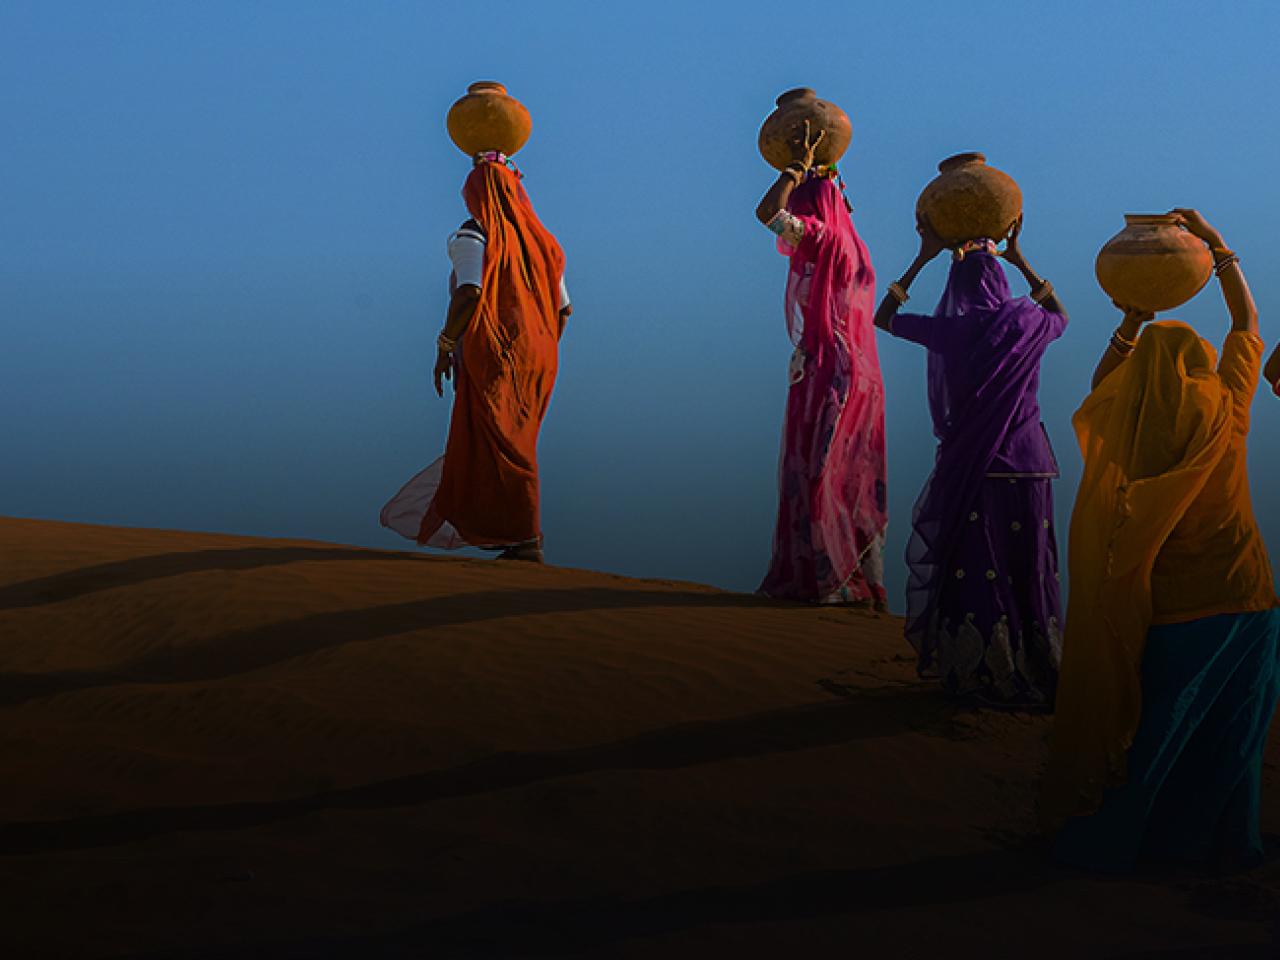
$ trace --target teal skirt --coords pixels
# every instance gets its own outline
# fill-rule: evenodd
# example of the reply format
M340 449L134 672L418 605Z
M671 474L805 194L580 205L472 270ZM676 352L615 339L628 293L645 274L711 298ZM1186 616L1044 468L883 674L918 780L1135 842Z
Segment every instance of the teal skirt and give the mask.
M1280 608L1261 612L1221 615L1149 629L1142 664L1143 708L1139 727L1128 755L1128 781L1106 794L1098 813L1068 821L1055 841L1054 856L1061 862L1106 872L1130 871L1140 858L1241 868L1258 864L1263 856L1259 824L1262 757L1280 689Z

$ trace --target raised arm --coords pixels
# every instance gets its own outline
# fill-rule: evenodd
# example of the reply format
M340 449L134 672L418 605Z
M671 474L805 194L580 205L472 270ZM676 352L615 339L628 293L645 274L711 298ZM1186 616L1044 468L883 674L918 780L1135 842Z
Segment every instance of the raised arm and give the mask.
M1176 208L1169 212L1181 218L1182 225L1191 233L1206 243L1214 257L1214 270L1219 279L1223 296L1231 318L1233 331L1250 333L1257 335L1259 331L1257 310L1239 261L1239 257L1227 247L1219 231L1213 228L1197 210L1189 208ZM1268 362L1268 369L1272 368L1272 362Z
M1115 331L1094 372L1090 389L1096 389L1108 375L1128 359L1136 345L1142 324L1154 319L1154 314L1115 304L1124 313L1124 317Z
M804 123L804 139L793 140L792 145L794 160L780 172L779 177L766 193L757 207L756 215L761 224L768 225L780 211L785 208L791 193L797 185L802 182L809 169L813 166L816 149L825 137L826 130L819 131L816 137L811 138L810 123L807 119Z
M892 332L892 320L908 297L907 293L910 286L927 263L934 259L946 246L938 236L926 218L920 217L917 223L917 231L921 238L919 252L899 280L889 286L888 290L877 308L873 320L875 326L888 332Z
M1053 285L1039 276L1030 265L1020 247L1019 238L1023 222L1020 215L1012 228L1004 251L1000 254L1007 262L1018 270L1030 286L1032 299L1051 312L1066 317L1066 310L1054 290Z

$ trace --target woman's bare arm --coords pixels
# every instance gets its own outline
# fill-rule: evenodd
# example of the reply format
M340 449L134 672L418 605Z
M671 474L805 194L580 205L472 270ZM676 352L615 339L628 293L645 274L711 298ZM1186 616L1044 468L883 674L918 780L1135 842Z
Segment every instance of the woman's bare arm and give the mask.
M877 308L873 320L875 326L888 332L892 332L892 321L902 305L898 297L891 293L886 293ZM906 293L910 286L924 267L936 254L926 257L922 250L915 258L901 277L897 282L903 293Z
M1118 348L1113 340L1106 348L1096 367L1091 383L1091 389L1096 389L1109 374L1127 360L1132 347ZM1148 312L1121 307L1125 315L1115 333L1127 343L1136 343L1142 324L1153 319L1155 315Z
M897 283L904 296L925 265L936 257L945 248L945 244L933 229L927 218L920 216L917 222L917 232L920 236L920 249L912 262ZM900 298L889 292L884 297L877 308L873 320L874 325L880 329L892 333L892 320L902 305Z
M1021 215L1011 229L1005 249L1001 255L1009 264L1019 271L1030 287L1033 294L1042 287L1045 281L1031 267L1020 247L1019 238L1023 221ZM1048 311L1067 317L1066 311L1055 291L1038 302Z
M445 325L437 344L437 357L433 373L434 386L438 395L443 397L443 380L451 380L453 371L453 349L446 350L444 341L448 343L455 343L465 332L474 317L480 298L480 287L470 284L462 284L455 289L450 300Z
M756 211L756 216L761 223L767 225L771 222L780 210L784 209L792 192L813 165L816 149L825 137L826 130L819 131L816 137L811 138L810 124L807 119L804 123L804 138L792 141L793 162L781 171L779 177L766 193L758 205Z
M799 178L791 173L792 168L788 167L781 172L778 178L761 200L756 209L756 217L763 224L768 225L781 209L785 209L788 199L799 182Z
M1175 208L1171 213L1180 217L1183 225L1191 233L1206 243L1214 255L1222 293L1231 318L1233 331L1259 334L1257 310L1238 258L1227 248L1220 232L1213 228L1198 211L1190 208ZM1220 266L1225 259L1231 261L1224 266Z

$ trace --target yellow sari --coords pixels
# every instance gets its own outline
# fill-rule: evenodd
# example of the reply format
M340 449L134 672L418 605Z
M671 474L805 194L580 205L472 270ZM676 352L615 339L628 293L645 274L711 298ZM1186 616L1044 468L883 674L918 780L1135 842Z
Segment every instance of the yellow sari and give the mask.
M1222 612L1266 609L1276 604L1271 572L1250 507L1244 452L1249 401L1256 386L1262 343L1254 334L1230 333L1220 368L1213 348L1184 323L1169 321L1148 325L1131 357L1099 384L1072 418L1085 465L1071 520L1069 545L1070 591L1050 758L1041 796L1041 823L1056 831L1069 817L1089 814L1099 807L1104 791L1125 781L1127 754L1142 713L1141 666L1147 632L1152 623L1189 620ZM1171 603L1179 583L1200 584L1197 598L1169 612L1158 609L1156 602ZM1210 559L1205 567L1171 570L1159 555L1166 549L1180 560L1200 552ZM1162 586L1153 594L1153 570Z

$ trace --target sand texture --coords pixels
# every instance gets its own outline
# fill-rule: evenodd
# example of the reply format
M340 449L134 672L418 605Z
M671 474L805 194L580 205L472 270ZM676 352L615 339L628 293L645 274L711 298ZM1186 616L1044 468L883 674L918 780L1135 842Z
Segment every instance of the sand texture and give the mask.
M288 541L0 518L0 958L406 958L467 956L716 957L1270 957L1280 909L1280 858L1241 876L1146 871L1123 879L1053 868L1034 839L1032 806L1049 720L1031 715L959 708L917 678L896 617L781 604L686 583L635 580L585 571ZM1263 832L1280 833L1276 744L1268 753Z

